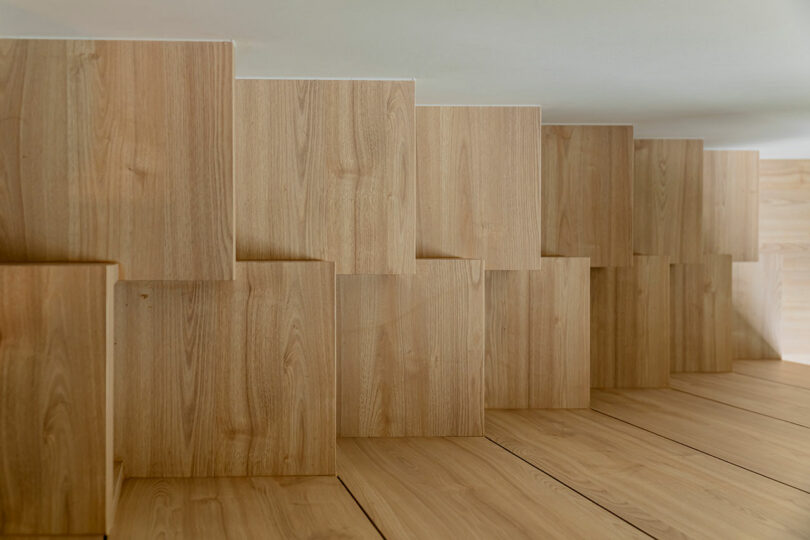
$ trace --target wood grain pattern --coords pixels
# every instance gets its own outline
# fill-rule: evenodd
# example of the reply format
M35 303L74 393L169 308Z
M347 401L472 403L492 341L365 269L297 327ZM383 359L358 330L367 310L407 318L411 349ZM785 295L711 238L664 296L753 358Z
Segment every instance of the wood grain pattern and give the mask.
M542 255L590 257L591 267L631 266L633 253L633 126L601 126L545 125L542 129Z
M640 532L484 438L390 438L386 439L342 439L338 441L338 474L386 538L430 538L441 539L464 538L549 538L642 537Z
M734 464L810 493L810 432L807 428L674 390L660 389L654 390L592 391L591 408Z
M754 359L779 358L781 349L782 289L783 260L781 255L774 253L761 253L759 262L745 262L733 263L732 280L732 299L734 315L733 328L733 358Z
M110 400L112 375L112 333L113 287L117 278L117 266L102 264L2 264L0 270L0 475L0 534L104 534L110 524L112 508L112 440Z
M486 428L487 436L617 515L656 538L742 537L763 538L805 538L808 528L807 517L810 513L810 495L801 492L593 411L488 411ZM672 498L677 485L677 504Z
M671 264L700 263L702 259L703 141L696 139L636 139L634 143L633 234L633 246L635 254L668 255Z
M591 386L598 388L625 387L667 387L670 367L670 274L667 256L635 256L631 267L591 268L590 313Z
M748 376L772 381L803 388L810 389L810 366L793 362L773 360L738 360L734 362L734 372Z
M254 80L236 80L237 257L241 259L318 259L335 261L337 274L371 273L384 274L411 273L415 272L415 214L414 81Z
M334 265L329 262L261 262L238 263L236 282L121 282L116 289L116 455L125 462L129 477L162 477L330 474L334 472L335 411L334 406L335 353L334 302Z
M733 320L732 297L732 268L731 255L702 255L702 263L670 265L670 360L671 372L726 372L732 369L732 328Z
M416 274L393 276L370 275L340 276L338 280L337 318L338 336L337 352L339 376L339 433L343 436L439 436L443 435L480 436L483 431L484 396L483 380L484 348L484 272L482 260L419 259Z
M786 253L783 255L782 290L783 294L782 299L781 328L782 327L780 350L783 359L810 363L810 297L810 253Z
M804 426L810 428L810 390L745 376L734 373L723 373L721 374L678 374L671 377L670 386L677 390L695 395Z
M704 253L731 254L734 261L758 261L759 151L705 151L703 173L704 178L703 201L703 235Z
M588 407L590 391L589 260L585 258L552 258L544 258L541 270L525 271L487 271L486 280L486 406L500 408L553 408Z
M350 495L335 477L287 477L279 478L244 478L152 479L128 479L125 485L118 517L110 539L117 540L152 538L166 538L202 540L236 539L345 538L371 539L380 537Z
M0 261L119 261L125 279L232 279L234 262L232 128L233 47L231 42L176 42L24 40L0 40L0 80L4 89L0 97L0 209Z
M417 107L417 257L454 257L486 260L488 270L538 269L541 263L540 237L541 185L541 112L539 107Z
M785 253L797 252L804 253L810 252L810 160L759 160L759 245L761 251Z

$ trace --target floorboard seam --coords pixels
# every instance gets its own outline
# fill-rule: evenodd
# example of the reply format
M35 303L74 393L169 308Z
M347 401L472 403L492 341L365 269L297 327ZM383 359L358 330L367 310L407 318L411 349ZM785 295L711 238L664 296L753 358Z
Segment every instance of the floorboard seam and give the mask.
M809 387L789 383L760 376L734 371L733 372L736 375L752 378L758 380L765 381L790 387L795 388L799 388L805 390L810 391Z
M365 509L345 483L339 475L336 476L338 480L344 488L346 490L363 513L383 540L387 540L386 536L385 536L377 525Z

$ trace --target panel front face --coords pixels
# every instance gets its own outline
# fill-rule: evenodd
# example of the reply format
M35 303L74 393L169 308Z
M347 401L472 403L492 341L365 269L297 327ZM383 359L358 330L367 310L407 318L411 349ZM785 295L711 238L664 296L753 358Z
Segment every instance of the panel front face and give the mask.
M115 265L58 264L54 265L0 265L0 438L0 534L104 534L108 525L106 514L112 485L112 456L107 446L112 441L107 422L108 371L112 369L110 349L112 338L107 318L112 306L111 290L117 276Z
M635 254L669 255L671 264L691 263L700 264L702 259L703 141L682 139L645 139L635 141L634 162L633 245Z
M759 243L761 251L778 252L800 252L810 250L810 160L759 160L759 226Z
M3 122L0 153L7 164L0 172L0 190L9 195L0 199L0 261L80 261L113 260L120 262L124 279L233 279L233 220L232 111L233 48L231 43L106 41L1 40L0 78L7 86L0 99Z
M541 110L536 107L417 107L417 257L454 257L486 260L487 270L538 269L541 263L540 240L541 183L540 178L540 156Z
M238 262L235 282L121 282L116 289L116 454L125 464L128 477L217 476L334 474L335 430L334 393L334 264L325 262Z
M542 200L542 250L544 255L557 256L590 257L592 267L630 266L632 262L633 174L633 126L599 126L547 125L543 127Z
M317 259L334 261L339 274L367 273L376 274L414 273L415 269L414 252L414 83L410 81L243 80L236 81L237 257L241 259Z
M417 260L417 273L413 275L389 276L340 276L338 280L338 347L340 420L339 430L340 436L482 436L484 399L483 380L484 345L484 274L482 260Z

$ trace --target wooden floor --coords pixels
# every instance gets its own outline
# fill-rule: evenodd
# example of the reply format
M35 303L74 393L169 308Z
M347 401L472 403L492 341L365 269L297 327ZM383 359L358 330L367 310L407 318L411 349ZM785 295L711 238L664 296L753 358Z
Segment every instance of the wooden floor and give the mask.
M125 482L111 538L608 538L810 538L810 424L807 420L810 367L775 361L744 361L734 366L734 374L673 374L671 389L593 391L590 409L487 410L484 437L384 438L339 439L337 447L337 477L288 477L196 479L129 479Z

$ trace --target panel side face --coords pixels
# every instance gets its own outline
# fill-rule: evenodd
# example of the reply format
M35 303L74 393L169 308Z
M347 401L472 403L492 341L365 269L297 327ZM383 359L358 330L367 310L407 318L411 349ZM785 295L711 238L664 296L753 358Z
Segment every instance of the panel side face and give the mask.
M126 463L128 476L218 476L326 474L334 473L334 264L325 262L239 262L236 282L145 282L119 283L116 289L116 455Z
M756 261L758 257L759 151L704 151L704 193L703 197L704 253L731 254L734 261Z
M810 252L810 160L759 160L760 176L759 207L759 243L761 251L795 252Z
M338 361L340 373L340 436L479 436L483 434L484 292L483 262L470 260L417 260L417 273L413 275L391 276L341 276L338 281L338 325L341 329L338 344Z
M732 263L730 255L705 255L702 267L703 289L703 312L702 316L705 335L702 344L703 351L700 371L713 372L726 372L731 371L733 362L732 339L733 312L732 303Z
M670 295L671 301L670 330L670 366L672 372L681 372L700 371L701 359L703 353L702 342L704 322L703 317L703 285L701 264L676 264L670 266Z
M671 264L698 263L702 260L703 140L662 139L642 139L634 141L634 196L633 213L634 218L633 235L634 252L640 254L669 256Z
M612 388L616 386L616 370L620 306L617 296L617 284L619 268L590 268L590 369L591 387L596 388Z
M781 351L784 359L805 363L810 363L810 334L807 329L810 325L810 254L802 253L784 254L782 284L783 285Z
M590 261L586 258L544 258L542 270L531 272L531 285L529 391L529 408L571 408L588 407L590 395Z
M107 433L106 398L108 364L107 347L107 292L109 276L106 264L78 265L0 265L0 441L0 478L0 534L105 534L108 475Z
M732 278L732 299L733 321L732 339L733 343L733 358L738 359L751 359L780 358L781 347L783 259L781 255L772 253L761 253L759 262L747 262L733 263Z

